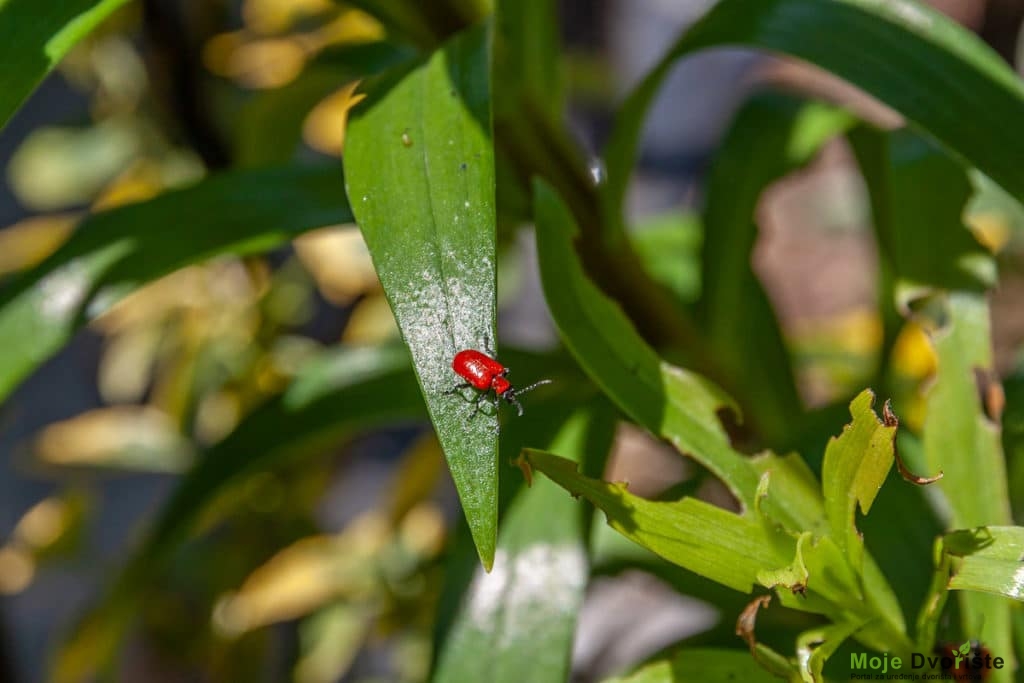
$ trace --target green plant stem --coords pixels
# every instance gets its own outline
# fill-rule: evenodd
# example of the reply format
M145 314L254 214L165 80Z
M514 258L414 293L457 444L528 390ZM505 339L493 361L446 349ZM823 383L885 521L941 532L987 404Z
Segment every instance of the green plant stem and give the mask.
M935 542L934 551L935 570L928 593L921 607L916 626L916 647L923 652L930 650L935 641L938 622L949 596L948 584L951 571L951 557L945 552L943 538L939 537Z
M539 175L556 188L571 210L582 233L576 247L588 275L605 293L618 302L644 338L654 346L680 348L690 365L720 384L726 379L707 348L694 324L663 288L650 277L627 239L611 242L604 240L606 218L601 211L600 186L595 187L577 151L536 104L522 96L515 117L502 117L495 120L496 140L524 180Z

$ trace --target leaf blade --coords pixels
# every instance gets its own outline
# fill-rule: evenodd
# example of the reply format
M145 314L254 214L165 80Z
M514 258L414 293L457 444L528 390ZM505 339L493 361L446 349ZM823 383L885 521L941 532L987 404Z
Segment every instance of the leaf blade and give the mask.
M40 3L30 0L6 0L0 7L0 64L4 65L0 78L0 129L2 129L43 78L73 46L127 0L74 0Z
M187 536L210 503L231 484L250 473L278 465L286 459L320 453L324 444L332 443L355 430L393 420L415 418L422 414L422 405L404 348L372 348L368 349L339 349L303 368L292 388L252 412L226 438L207 449L184 477L98 607L78 623L52 663L52 678L62 683L87 680L114 655L142 595L166 563L180 540Z
M555 455L527 448L522 456L526 464L539 471L574 495L585 497L605 513L609 524L628 538L672 562L738 591L749 593L759 584L758 573L773 571L789 560L777 552L759 521L741 516L691 497L674 502L650 501L628 493L625 485L610 483L581 475L573 462Z
M414 368L484 565L492 564L497 526L497 463L496 416L482 414L467 420L470 409L464 398L444 394L458 382L450 363L459 349L479 349L488 339L495 340L495 191L493 146L490 121L489 38L485 25L460 34L384 92L371 93L365 106L350 124L344 160L354 210L390 304L413 358Z
M519 492L504 516L493 570L488 574L478 569L445 646L433 682L452 683L474 680L514 683L524 680L557 683L569 678L569 658L576 621L589 574L589 560L586 539L590 520L578 504L550 481L539 480ZM571 415L549 446L579 463L597 451L610 449L612 433L605 427L614 418L607 406L599 404L593 408L580 410Z
M853 422L845 427L841 435L830 440L824 457L822 477L826 516L837 545L851 560L851 565L857 572L861 571L864 550L863 541L856 529L856 513L858 506L863 514L867 514L894 461L895 421L887 417L884 423L877 418L871 408L874 401L874 393L866 389L851 402Z
M702 282L698 313L705 334L704 343L716 350L716 359L729 378L729 386L743 387L744 403L757 432L764 434L769 442L778 442L802 415L803 411L789 352L772 305L751 263L758 235L756 210L762 194L772 182L808 164L827 141L853 124L851 115L835 108L777 95L756 96L740 110L716 156L708 183L703 219L705 229L701 257Z
M0 290L0 346L6 351L0 358L0 400L4 397L31 371L59 349L89 319L138 286L188 264L218 255L258 253L279 245L306 230L352 220L351 212L340 188L343 177L338 167L284 167L217 174L187 188L168 192L146 201L91 215L54 255Z
M679 683L693 679L694 675L699 673L700 680L712 683L739 680L755 683L777 683L779 679L759 665L746 650L707 648L684 648L671 659L654 662L629 675L606 680L605 683Z
M999 57L970 32L923 4L909 0L766 0L724 0L684 34L625 102L605 155L610 185L605 209L620 215L645 112L675 60L705 48L727 45L754 47L786 54L820 66L862 88L903 114L918 129L926 132L953 153L975 165L1018 199L1024 198L1024 171L1016 161L1024 152L1024 143L1018 136L998 134L1006 120L1019 120L1024 113L1024 86ZM873 48L865 53L864 44Z
M697 375L663 362L638 334L621 310L589 281L583 271L572 242L577 233L576 225L566 206L548 185L538 180L534 187L536 231L542 283L548 305L564 342L596 384L640 425L672 442L681 452L689 454L723 481L742 504L749 508L753 506L758 476L748 460L732 449L716 414L720 407L731 407L731 403L718 388Z
M990 526L953 532L944 536L943 545L946 553L962 558L949 581L949 589L980 591L1024 602L1024 565L1020 562L1024 552L1024 527Z

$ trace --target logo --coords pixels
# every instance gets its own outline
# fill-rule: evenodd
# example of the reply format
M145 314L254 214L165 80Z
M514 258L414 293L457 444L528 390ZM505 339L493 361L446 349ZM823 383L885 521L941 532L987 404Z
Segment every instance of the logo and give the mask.
M890 657L889 653L870 655L866 653L852 653L850 661L851 680L910 680L929 681L933 680L968 681L986 681L992 669L1003 669L1006 663L1002 657L995 657L982 645L975 641L966 641L962 645L940 644L929 654L915 652L911 654L909 665L900 657Z

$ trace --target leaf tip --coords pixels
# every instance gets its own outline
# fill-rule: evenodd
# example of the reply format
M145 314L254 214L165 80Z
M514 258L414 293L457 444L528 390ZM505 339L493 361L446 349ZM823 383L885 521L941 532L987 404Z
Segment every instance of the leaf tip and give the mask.
M893 428L893 453L898 472L903 479L908 482L916 485L923 486L931 484L943 478L944 474L941 468L935 476L923 476L915 474L909 469L900 455L896 443L896 430L899 426L899 419L892 410L891 399L887 399L883 407L883 425L888 428Z
M526 451L523 451L519 456L511 461L512 465L517 466L521 470L528 487L532 487L533 478L532 473L532 467L526 456Z

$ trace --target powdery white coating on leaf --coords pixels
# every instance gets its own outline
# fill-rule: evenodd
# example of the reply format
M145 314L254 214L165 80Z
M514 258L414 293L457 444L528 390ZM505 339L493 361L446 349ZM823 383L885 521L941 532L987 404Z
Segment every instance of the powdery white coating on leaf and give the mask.
M1019 599L1019 596L1024 595L1024 565L1015 570L1011 582L1012 587L1010 590L1010 594Z
M80 263L72 262L51 274L39 283L40 297L38 307L43 316L60 322L70 315L83 301L90 286L89 272Z
M930 29L933 22L932 17L919 7L915 5L900 2L895 5L893 9L897 15L906 22L922 29Z
M493 570L488 574L478 570L469 592L469 615L475 627L484 632L497 632L497 646L502 647L516 640L527 637L554 615L577 610L576 597L586 581L586 557L582 548L575 544L535 544L511 557L504 549L497 549Z
M861 0L866 5L873 5L880 11L891 15L910 27L923 31L931 30L934 23L933 17L928 12L918 5L904 0Z
M365 197L353 209L403 337L410 351L419 383L482 558L488 565L493 552L497 512L497 416L485 413L474 415L471 393L446 394L462 381L451 368L454 356L461 349L480 349L487 338L494 344L495 296L495 186L489 110L486 30L481 28L460 35L383 94L351 122L345 160L349 196ZM380 144L404 132L417 144Z

